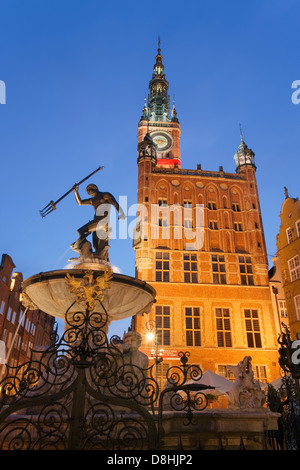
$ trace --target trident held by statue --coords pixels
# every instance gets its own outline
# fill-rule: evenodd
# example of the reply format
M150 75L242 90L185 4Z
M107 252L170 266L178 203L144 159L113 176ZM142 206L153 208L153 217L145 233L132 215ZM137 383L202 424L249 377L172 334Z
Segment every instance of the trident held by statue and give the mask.
M50 203L41 210L40 209L40 213L43 218L56 209L56 205L69 194L74 190L74 186L74 184L70 190L69 190L62 196L56 201L50 201ZM79 186L80 185L100 170L101 170L105 167L104 166L100 166L94 171L83 179L78 183L75 186Z

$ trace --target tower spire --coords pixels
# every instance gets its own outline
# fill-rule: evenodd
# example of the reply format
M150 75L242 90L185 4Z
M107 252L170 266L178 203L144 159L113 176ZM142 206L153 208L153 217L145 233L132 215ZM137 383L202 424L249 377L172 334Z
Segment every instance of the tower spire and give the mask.
M241 123L239 123L240 132L241 142L245 142L243 140L243 136L242 132Z
M161 52L161 40L158 36L157 51L155 57L155 61L152 72L152 77L149 83L149 90L147 99L144 104L142 115L139 124L138 145L139 163L142 163L150 158L155 165L165 167L180 167L181 163L180 156L180 124L178 119L174 101L172 107L169 93L168 95L169 84L165 77L163 59Z
M237 151L234 156L234 159L236 163L236 171L239 171L241 167L247 166L251 166L255 168L254 153L251 149L249 149L244 141L242 131L241 124L239 124L241 141Z
M164 70L163 59L161 53L161 41L159 36L158 38L158 46L153 69L152 78L149 83L149 88L148 101L147 105L145 104L143 111L143 118L149 119L149 121L164 122L170 122L172 119L170 105L170 99L168 92L169 84L165 77Z
M162 63L162 58L160 44L160 36L158 39L158 48L156 58L156 62L154 66L154 71L153 78L158 75L164 78L164 67Z

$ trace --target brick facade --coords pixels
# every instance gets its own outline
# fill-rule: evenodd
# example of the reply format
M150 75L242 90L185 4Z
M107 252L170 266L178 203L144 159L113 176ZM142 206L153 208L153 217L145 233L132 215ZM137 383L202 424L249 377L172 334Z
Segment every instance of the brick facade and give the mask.
M55 318L39 310L27 310L22 304L21 286L23 279L22 273L13 273L15 266L10 256L3 253L0 268L0 340L5 342L6 357L6 361L9 365L14 366L26 362L30 357L31 348L38 346L46 346L50 344L50 336L53 330Z
M287 310L292 337L295 337L297 333L300 334L300 202L298 198L293 198L289 196L286 189L286 198L281 207L280 218L281 223L277 239L277 255L279 260L282 276L283 287L286 301Z
M268 275L268 264L258 191L255 174L254 153L247 147L242 138L236 156L236 172L225 173L222 167L217 171L205 171L198 164L196 169L182 169L180 154L180 121L153 121L144 114L139 123L138 140L138 203L144 208L140 211L139 236L134 243L137 277L150 283L157 291L156 303L150 314L134 318L133 327L142 334L144 351L150 356L156 345L147 343L146 334L151 320L156 324L157 350L163 349L164 364L175 365L177 361L176 356L180 350L190 351L190 364L200 364L202 369L229 376L227 365L235 365L247 355L251 355L256 377L264 381L271 381L279 376L276 328ZM173 147L164 154L153 145L151 151L144 152L143 141L162 129L172 135ZM175 212L179 206L182 218L176 219Z

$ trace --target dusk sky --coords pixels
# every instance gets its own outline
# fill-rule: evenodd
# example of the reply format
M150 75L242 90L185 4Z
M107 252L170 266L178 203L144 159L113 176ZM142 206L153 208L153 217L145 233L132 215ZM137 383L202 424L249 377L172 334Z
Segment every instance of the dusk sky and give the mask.
M1 160L0 209L0 249L11 256L18 272L22 272L24 279L37 273L65 268L69 258L75 256L69 245L77 239L77 229L93 217L93 208L79 207L72 193L57 206L57 210L42 219L39 212L50 200L56 200L76 183L102 164L106 168L88 181L98 185L99 189L111 192L115 197L126 196L128 208L137 202L137 129L153 68L159 35L170 97L174 98L181 127L181 168L195 169L199 162L204 170L218 171L221 164L226 172L235 172L234 155L240 143L239 126L241 122L245 142L255 153L259 193L270 268L276 251L276 237L280 223L279 214L284 198L284 185L292 197L299 197L299 166L300 105L292 102L293 82L300 79L299 0L163 1L159 2L75 0L0 0L0 79L6 86L6 103L0 105L0 156ZM110 260L121 272L134 277L135 271L132 239L111 240ZM115 328L117 333L123 334L123 322ZM79 193L86 197L84 184ZM135 217L131 216L126 220L131 223Z

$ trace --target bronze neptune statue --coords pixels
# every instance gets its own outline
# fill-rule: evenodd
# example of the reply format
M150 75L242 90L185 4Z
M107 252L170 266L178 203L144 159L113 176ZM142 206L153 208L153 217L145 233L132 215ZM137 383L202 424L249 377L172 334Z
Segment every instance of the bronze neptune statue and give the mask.
M78 205L93 205L95 212L94 219L90 221L77 230L79 236L78 240L71 245L72 249L82 255L93 255L97 258L108 261L108 257L109 239L111 234L111 230L109 226L109 218L111 206L115 207L119 214L119 219L125 219L125 214L112 194L108 192L101 192L95 184L90 184L87 186L86 191L90 197L86 199L81 199L78 190L78 186L76 183L73 188ZM92 238L94 253L91 250L91 244L86 239L89 234L92 234Z

